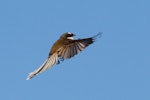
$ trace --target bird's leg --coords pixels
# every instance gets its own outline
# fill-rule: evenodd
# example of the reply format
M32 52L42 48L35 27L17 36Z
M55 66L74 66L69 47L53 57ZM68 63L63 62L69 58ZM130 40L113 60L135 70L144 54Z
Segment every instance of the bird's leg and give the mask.
M60 60L58 58L57 64L60 64Z
M65 61L64 60L63 58L59 58L57 62L57 64L60 64L61 61Z

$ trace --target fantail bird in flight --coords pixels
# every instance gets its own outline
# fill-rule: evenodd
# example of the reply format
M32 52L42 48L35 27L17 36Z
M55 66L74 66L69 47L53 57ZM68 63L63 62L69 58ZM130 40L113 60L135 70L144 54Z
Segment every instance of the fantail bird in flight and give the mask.
M96 37L101 36L102 33L98 33L98 34L92 37L80 39L76 39L76 40L73 39L75 35L74 34L70 32L65 32L67 33L62 34L58 40L54 43L51 49L48 57L46 61L37 69L30 73L29 74L27 78L27 80L31 79L32 78L36 75L50 68L56 64L58 63L59 65L61 59L62 60L68 59L72 57L80 52L88 46L93 43L96 38Z

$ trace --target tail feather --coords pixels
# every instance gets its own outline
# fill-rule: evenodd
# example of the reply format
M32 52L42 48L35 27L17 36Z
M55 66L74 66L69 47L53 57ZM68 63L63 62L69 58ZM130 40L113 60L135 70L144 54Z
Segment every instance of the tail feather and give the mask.
M29 80L35 76L36 75L37 75L42 72L50 68L57 63L57 61L58 57L56 53L52 55L39 67L39 68L34 71L30 73L29 74L27 78L27 80Z

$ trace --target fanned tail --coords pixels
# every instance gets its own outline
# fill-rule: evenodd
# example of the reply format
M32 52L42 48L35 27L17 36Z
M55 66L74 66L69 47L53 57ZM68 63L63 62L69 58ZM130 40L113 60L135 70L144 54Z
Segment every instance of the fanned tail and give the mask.
M37 75L42 72L50 68L57 63L57 61L58 57L56 53L52 55L39 67L39 68L34 71L30 73L29 74L26 80L30 80L32 78L36 75Z

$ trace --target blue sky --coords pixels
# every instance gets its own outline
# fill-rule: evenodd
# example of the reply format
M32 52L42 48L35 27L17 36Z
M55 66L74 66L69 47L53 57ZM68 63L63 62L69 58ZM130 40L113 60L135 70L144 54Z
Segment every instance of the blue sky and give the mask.
M1 0L0 3L0 49L1 68L0 75L1 80L0 87L0 99L3 100L150 100L150 52L150 18L149 7L150 1L148 0L73 0ZM47 57L51 46L59 37L63 33L68 31L72 32L76 35L75 39L93 36L99 32L103 32L103 36L97 40L94 44L85 49L83 52L71 59L65 61L60 64L28 81L25 80L29 72L33 71L41 65Z

